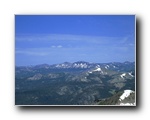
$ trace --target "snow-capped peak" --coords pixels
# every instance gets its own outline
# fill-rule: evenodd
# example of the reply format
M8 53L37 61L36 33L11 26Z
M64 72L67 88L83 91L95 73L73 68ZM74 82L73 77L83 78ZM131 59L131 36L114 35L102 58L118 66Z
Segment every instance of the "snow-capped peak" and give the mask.
M88 67L87 63L84 63L80 62L82 63L73 63L73 67L76 68L87 68Z

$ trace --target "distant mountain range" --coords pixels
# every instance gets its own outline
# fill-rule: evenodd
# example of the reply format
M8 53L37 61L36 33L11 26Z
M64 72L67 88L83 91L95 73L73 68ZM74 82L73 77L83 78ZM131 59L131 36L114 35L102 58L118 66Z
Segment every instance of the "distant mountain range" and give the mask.
M91 63L83 61L80 61L72 63L66 62L60 64L56 64L52 65L44 64L32 66L16 66L15 69L15 98L16 105L135 105L135 94L133 94L135 90L135 62L128 62L119 63L121 62L99 63ZM119 96L124 93L126 89L127 93L132 93L132 100L127 98L122 102Z
M129 62L127 61L122 63L118 62L102 63L91 63L83 61L80 61L72 63L66 62L59 64L55 64L51 65L47 64L43 64L32 66L16 66L16 69L31 69L29 70L36 69L74 69L72 68L81 69L89 69L96 68L100 67L105 69L119 71L127 71L132 70L135 65L135 62Z

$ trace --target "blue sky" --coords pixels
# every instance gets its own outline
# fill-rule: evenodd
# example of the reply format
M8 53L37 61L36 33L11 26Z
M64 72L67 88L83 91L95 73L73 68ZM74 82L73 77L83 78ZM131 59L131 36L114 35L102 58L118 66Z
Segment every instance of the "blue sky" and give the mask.
M16 64L17 66L43 64L43 63L52 64L67 62L83 61L101 63L111 62L115 62L134 61L135 59L135 15L15 15L15 48Z

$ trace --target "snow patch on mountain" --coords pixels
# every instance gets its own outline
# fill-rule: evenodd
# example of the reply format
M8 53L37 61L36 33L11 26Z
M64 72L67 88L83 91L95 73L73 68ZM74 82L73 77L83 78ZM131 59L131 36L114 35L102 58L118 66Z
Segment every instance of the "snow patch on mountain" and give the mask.
M103 74L104 73L101 68L98 68L92 71L98 71L102 73Z
M96 66L96 69L88 72L88 73L97 72L101 72L103 74L104 73L100 67Z
M96 70L92 70L95 71L102 71L101 68L97 68Z
M69 68L71 66L68 64L62 63L64 64L59 64L55 66L58 68Z
M131 73L127 73L132 77L134 77Z
M119 76L122 78L124 78L126 74L127 73L124 73Z
M134 93L134 91L130 90L124 90L124 92L120 97L119 101L121 101L128 97L131 93Z
M105 68L108 69L109 67L109 65L106 65Z
M135 105L135 103L120 103L120 105L122 105L125 106L123 105L127 106L131 105Z

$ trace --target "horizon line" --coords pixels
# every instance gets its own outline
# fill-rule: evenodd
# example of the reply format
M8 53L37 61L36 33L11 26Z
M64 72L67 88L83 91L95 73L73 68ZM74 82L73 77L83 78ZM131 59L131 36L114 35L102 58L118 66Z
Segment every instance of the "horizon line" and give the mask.
M50 64L46 63L41 63L33 65L15 65L15 67L21 67L28 66L32 66L45 65L53 65L66 63L70 63L73 64L71 63L82 62L91 63L92 65L92 63L96 64L100 64L113 63L123 63L127 62L134 63L136 61L127 61L127 60L123 62L116 61L110 62L89 62L81 60L74 62L67 62L67 61L59 63L54 63Z

